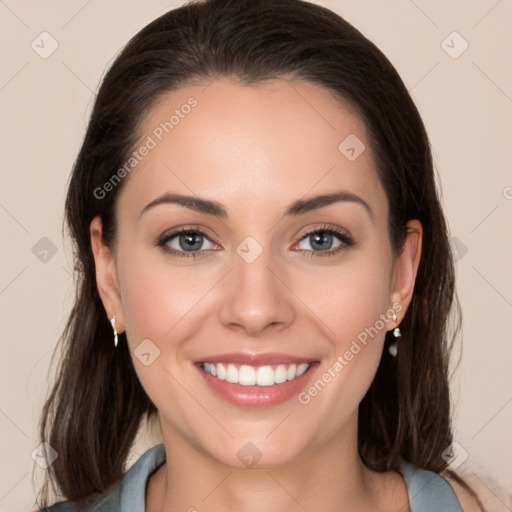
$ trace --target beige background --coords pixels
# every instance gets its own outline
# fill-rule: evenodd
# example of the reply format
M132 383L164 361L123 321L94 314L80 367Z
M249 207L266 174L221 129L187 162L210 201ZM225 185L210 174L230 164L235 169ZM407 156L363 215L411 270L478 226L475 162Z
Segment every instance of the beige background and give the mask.
M376 43L394 63L417 103L429 131L443 188L445 207L460 258L457 263L460 295L464 314L462 363L452 377L456 440L469 455L459 469L484 479L490 494L495 493L504 503L512 494L512 279L511 266L512 174L510 165L512 148L512 32L512 4L509 0L451 1L402 0L382 1L323 0L317 2L338 12ZM68 243L62 241L61 228L66 182L81 142L98 83L107 65L126 41L152 19L182 2L152 1L28 1L0 0L0 38L1 44L0 95L1 121L0 222L2 241L0 273L1 348L0 385L0 511L31 511L35 494L32 481L33 468L38 485L44 472L30 456L37 447L37 425L47 383L50 358L72 302L73 285ZM50 36L38 36L45 30L59 44L55 52L44 60L31 46L32 40L40 53L51 49ZM133 457L155 441L142 439ZM47 236L57 251L53 256L48 242L40 239ZM464 48L464 40L470 45L458 58L451 58ZM451 35L456 30L464 39Z

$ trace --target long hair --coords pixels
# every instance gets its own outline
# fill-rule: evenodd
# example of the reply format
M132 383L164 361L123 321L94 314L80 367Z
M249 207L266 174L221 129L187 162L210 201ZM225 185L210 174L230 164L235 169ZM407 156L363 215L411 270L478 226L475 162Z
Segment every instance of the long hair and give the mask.
M448 373L449 355L455 329L450 319L456 303L453 262L448 232L437 189L429 142L421 117L397 71L379 49L350 24L330 10L301 0L209 0L192 2L168 12L149 24L130 40L108 70L100 86L82 146L71 174L64 215L74 247L76 282L75 302L60 343L61 352L56 381L48 396L41 415L40 436L60 455L48 469L41 495L41 506L47 506L50 484L69 500L84 504L90 496L104 492L124 476L126 460L142 419L156 417L158 412L138 381L126 342L114 349L112 330L97 291L89 231L91 220L100 214L107 246L115 242L114 206L123 182L104 195L96 192L125 163L141 135L141 122L155 103L167 92L220 77L229 77L249 86L265 79L284 77L312 82L325 88L336 98L353 108L365 123L380 179L389 201L389 235L395 255L402 248L408 220L418 219L423 225L423 247L412 302L401 324L402 336L397 358L390 358L385 350L374 380L359 407L358 449L363 462L377 471L398 470L402 457L416 466L439 473L449 466L441 454L452 443ZM388 332L385 347L391 342Z

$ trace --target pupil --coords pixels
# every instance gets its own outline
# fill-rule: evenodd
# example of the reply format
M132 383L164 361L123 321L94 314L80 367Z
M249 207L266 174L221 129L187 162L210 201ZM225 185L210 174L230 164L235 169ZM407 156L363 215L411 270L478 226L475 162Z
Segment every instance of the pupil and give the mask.
M187 251L192 250L201 246L201 235L194 233L188 233L180 236L180 244L181 248Z
M325 249L329 249L332 245L332 235L328 233L316 233L311 236L311 246L320 250Z

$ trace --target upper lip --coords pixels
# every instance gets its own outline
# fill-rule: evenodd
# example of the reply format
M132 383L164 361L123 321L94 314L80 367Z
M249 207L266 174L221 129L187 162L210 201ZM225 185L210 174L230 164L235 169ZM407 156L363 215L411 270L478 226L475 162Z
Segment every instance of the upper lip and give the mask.
M238 353L230 353L211 355L197 360L196 363L208 362L209 363L228 363L255 366L273 365L280 364L298 364L315 362L313 359L272 352L262 353L236 352Z

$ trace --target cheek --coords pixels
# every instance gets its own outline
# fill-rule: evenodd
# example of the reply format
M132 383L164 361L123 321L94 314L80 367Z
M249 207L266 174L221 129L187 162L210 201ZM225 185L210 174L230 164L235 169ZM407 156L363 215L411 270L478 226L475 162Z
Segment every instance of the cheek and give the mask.
M386 271L389 267L383 265L365 266L365 273L346 267L347 272L332 278L324 287L317 285L310 288L311 305L315 301L316 312L324 324L324 332L330 343L330 354L323 363L322 368L317 377L299 396L299 402L311 417L329 419L315 424L317 432L321 430L321 439L336 435L340 424L347 422L357 409L373 380L381 359L382 347L388 325L384 318L391 319L389 299L389 275Z
M179 282L168 283L162 275L157 273L154 268L150 268L143 266L133 266L133 272L128 272L123 280L122 296L123 312L127 335L132 345L138 341L145 338L156 339L160 338L162 333L171 329L175 318L179 313L179 305L172 300L174 287L179 287Z
M144 338L160 340L168 337L175 326L191 312L215 281L213 272L206 273L194 266L178 265L168 262L163 256L140 251L132 254L124 259L120 264L122 286L121 291L123 307L123 313L127 334L133 343Z
M125 250L123 258L119 260L119 268L123 314L127 338L135 370L143 387L157 407L163 411L168 404L169 394L174 397L175 407L179 410L183 391L175 378L180 371L180 358L183 358L182 348L196 331L199 324L194 317L200 309L202 299L215 282L214 276L208 276L200 270L191 266L173 264L160 255L155 255L155 250L135 250L128 254ZM143 354L150 354L145 359Z
M308 280L308 286L303 286L302 290L304 301L321 321L316 323L323 326L323 331L330 343L330 356L326 361L318 385L304 396L304 403L321 393L323 397L314 407L322 407L322 403L327 404L341 416L355 409L370 385L378 368L385 336L392 315L390 297L391 251L386 252L385 245L376 245L374 249L356 252L336 269L330 268L312 274Z
M307 277L301 277L301 287L300 296L304 297L304 301L322 322L330 339L336 344L338 349L342 349L361 333L375 325L378 320L377 328L382 330L382 337L386 331L380 320L380 315L385 314L391 305L389 301L391 258L384 256L385 251L377 249L373 251L362 251L355 253L337 267L323 268L312 270Z

